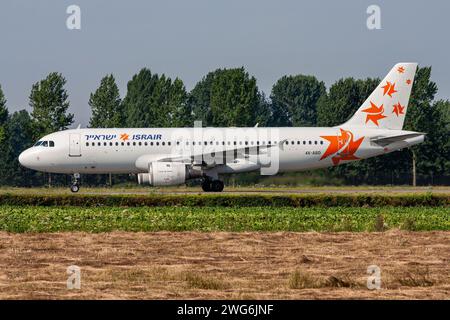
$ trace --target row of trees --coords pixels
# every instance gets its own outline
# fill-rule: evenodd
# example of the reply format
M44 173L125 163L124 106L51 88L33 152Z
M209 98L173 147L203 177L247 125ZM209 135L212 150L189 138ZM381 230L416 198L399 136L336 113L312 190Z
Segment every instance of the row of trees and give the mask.
M152 73L149 69L143 68L128 82L126 95L122 100L113 74L107 75L101 80L100 85L90 96L89 101L92 112L89 127L191 127L194 120L202 120L205 126L254 126L257 122L261 126L333 126L344 122L352 115L379 83L380 79L357 80L352 78L340 79L327 90L324 83L312 76L299 75L282 77L274 84L269 99L258 89L256 79L248 74L244 68L220 69L211 72L198 82L191 92L187 92L182 80ZM323 171L324 175L339 177L349 183L378 183L403 182L402 177L410 176L413 165L417 168L417 172L429 182L437 182L436 178L445 180L450 170L449 134L450 130L450 101L434 101L438 86L430 79L432 67L418 68L404 129L428 133L424 143L407 150L359 162L355 162ZM32 172L21 167L17 160L19 153L45 134L68 128L73 122L73 114L68 112L69 103L65 77L58 73L51 73L44 79L34 84L29 97L30 113L25 110L9 113L6 104L6 99L0 87L0 185L37 185L45 182L41 174ZM99 178L90 178L92 183L99 182Z

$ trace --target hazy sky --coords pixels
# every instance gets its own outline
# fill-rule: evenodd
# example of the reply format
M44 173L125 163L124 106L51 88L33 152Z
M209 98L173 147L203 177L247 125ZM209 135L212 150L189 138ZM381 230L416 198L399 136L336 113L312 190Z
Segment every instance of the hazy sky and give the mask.
M126 82L143 66L155 72L181 78L189 91L205 75L216 68L244 66L248 72L256 77L260 88L268 95L276 80L286 74L313 74L328 85L342 77L383 77L396 62L418 62L422 66L433 66L433 79L439 86L438 98L450 98L449 27L450 1L413 1L409 0L383 1L348 0L344 1L206 0L117 1L107 0L31 0L27 1L1 0L0 5L0 83L7 98L9 110L29 109L28 98L32 84L53 71L61 72L66 77L71 105L70 111L76 114L76 124L87 125L90 117L89 94L98 87L100 79L108 73L114 73L123 97L126 92ZM66 9L71 3L81 7L81 30L67 30L66 25ZM367 7L375 3L381 7L381 30L370 30L366 27Z

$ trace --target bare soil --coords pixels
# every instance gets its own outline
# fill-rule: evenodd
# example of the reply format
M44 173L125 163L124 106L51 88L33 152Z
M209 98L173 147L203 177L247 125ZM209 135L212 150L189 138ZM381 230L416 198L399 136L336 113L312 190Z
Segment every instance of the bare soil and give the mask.
M450 232L407 232L395 230L383 233L238 233L220 232L216 233L178 232L136 233L118 232L94 234L86 233L11 234L0 231L0 299L342 299L450 299ZM371 290L367 289L367 269L369 265L377 265L381 270L381 290ZM70 264L81 267L81 289L67 289L67 268Z

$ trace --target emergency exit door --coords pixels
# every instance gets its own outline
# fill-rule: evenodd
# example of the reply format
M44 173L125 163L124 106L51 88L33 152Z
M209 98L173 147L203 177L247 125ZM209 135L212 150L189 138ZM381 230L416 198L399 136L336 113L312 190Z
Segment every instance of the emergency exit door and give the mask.
M69 137L70 141L69 142L69 156L72 157L80 157L81 155L81 149L80 138L80 134L70 134Z

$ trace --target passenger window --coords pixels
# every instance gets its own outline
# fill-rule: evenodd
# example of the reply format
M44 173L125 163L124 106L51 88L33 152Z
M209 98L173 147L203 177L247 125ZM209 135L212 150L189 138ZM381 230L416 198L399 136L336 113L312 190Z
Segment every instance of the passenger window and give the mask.
M133 146L137 145L136 144L136 142L133 142Z
M117 142L115 142L115 146L118 146L120 144Z
M165 142L162 142L162 145L165 146Z
M127 142L127 146L130 146L130 142Z
M148 146L148 142L146 140L144 143L145 146Z
M142 144L142 142L138 142L138 145L141 146Z
M89 146L89 142L86 142L86 146Z
M313 144L312 143L312 141L309 141L309 145Z
M107 143L105 141L103 145L106 146L107 146Z
M156 145L159 146L159 142L156 142Z
M101 144L102 143L98 142L98 146L101 146Z
M124 146L124 142L121 142L121 145Z
M314 141L314 144L317 145L317 141Z
M323 141L320 141L320 144L323 145Z

